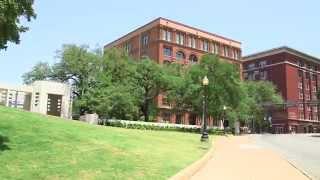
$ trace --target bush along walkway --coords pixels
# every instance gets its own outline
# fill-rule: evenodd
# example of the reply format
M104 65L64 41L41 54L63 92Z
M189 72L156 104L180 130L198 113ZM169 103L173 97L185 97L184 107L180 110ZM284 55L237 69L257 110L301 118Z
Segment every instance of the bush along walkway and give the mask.
M109 120L105 120L104 123L107 126L120 127L130 129L152 130L174 131L183 132L200 133L202 127L197 125L190 125L178 124L162 123L148 122L138 121L118 120L111 119ZM208 133L211 134L221 135L224 134L224 131L216 127L211 127L208 129Z
M255 179L264 180L276 180L280 179L301 180L307 180L308 178L277 154L271 151L258 146L253 143L249 136L233 136L227 137L219 136L215 142L215 150L212 157L205 166L204 166L190 179L195 180L209 180L213 179L232 180L257 180Z

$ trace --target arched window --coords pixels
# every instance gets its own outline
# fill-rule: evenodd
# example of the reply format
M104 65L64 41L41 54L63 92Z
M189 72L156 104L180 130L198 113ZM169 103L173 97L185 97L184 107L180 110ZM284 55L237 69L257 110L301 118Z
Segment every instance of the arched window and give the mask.
M192 54L192 55L189 56L189 59L190 63L194 64L198 62L198 60L196 56Z
M185 55L182 51L178 51L176 54L176 59L179 60L184 60L185 59Z

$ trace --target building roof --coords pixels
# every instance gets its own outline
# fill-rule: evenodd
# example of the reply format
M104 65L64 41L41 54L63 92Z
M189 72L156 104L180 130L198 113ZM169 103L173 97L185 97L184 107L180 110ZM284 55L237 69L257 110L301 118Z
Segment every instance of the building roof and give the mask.
M160 17L138 28L119 38L111 42L104 46L105 48L109 48L126 41L138 34L145 31L150 29L158 25L161 25L186 32L197 35L201 37L214 40L222 43L240 48L241 46L241 42L234 40L215 34L196 28L171 20L164 18Z
M260 52L245 56L242 59L242 61L249 61L273 55L283 53L283 52L287 53L300 57L300 58L315 62L316 63L320 63L320 59L314 56L312 56L303 52L297 50L289 47L287 46L283 46L275 48Z

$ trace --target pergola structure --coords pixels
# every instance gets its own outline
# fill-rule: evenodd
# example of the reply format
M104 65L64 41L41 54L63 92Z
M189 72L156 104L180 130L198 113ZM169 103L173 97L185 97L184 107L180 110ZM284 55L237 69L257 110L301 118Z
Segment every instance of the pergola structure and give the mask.
M72 107L71 89L70 85L62 83L50 81L36 81L30 85L14 86L0 84L0 105L5 105L3 106L18 108L33 112L37 112L43 114L56 116L68 119L71 119Z

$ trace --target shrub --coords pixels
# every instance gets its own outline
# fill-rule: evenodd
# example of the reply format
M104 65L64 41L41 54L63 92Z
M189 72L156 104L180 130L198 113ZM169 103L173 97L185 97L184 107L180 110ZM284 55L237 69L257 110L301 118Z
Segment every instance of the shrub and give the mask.
M143 122L141 121L134 121L120 120L110 119L104 121L106 126L120 127L130 129L152 130L156 130L173 131L185 132L194 133L200 133L201 131L201 126L195 125L174 124L164 123ZM217 128L218 127L210 127L209 126L208 131L209 134L213 134L220 135L225 133L225 131Z

